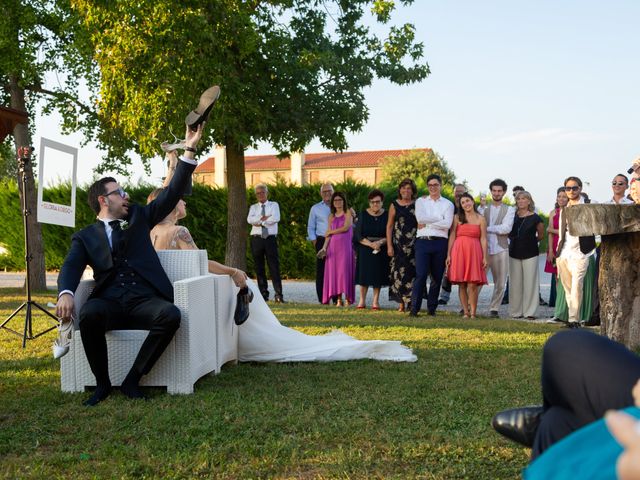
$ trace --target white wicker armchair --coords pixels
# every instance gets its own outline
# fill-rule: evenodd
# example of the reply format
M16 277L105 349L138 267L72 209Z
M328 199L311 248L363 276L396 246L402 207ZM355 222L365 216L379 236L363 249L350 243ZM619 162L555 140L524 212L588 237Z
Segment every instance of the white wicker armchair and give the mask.
M237 360L238 330L233 323L233 309L235 305L235 286L228 276L208 275L206 250L167 250L158 252L161 263L174 287L174 303L182 313L181 324L173 339L150 373L143 377L141 384L147 386L166 386L169 393L193 393L194 383L205 374L213 372L218 373L225 362ZM107 333L110 378L113 385L119 385L128 372L148 332L144 330L115 330ZM87 362L79 332L76 325L69 353L61 359L61 389L68 392L83 391L86 386L95 386L95 379ZM78 313L96 284L91 280L83 280L75 293L75 308Z

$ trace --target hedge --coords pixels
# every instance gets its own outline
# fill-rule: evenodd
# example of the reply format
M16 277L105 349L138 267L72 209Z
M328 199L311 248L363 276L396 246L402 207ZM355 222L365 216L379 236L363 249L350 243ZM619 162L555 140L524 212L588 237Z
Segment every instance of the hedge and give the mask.
M306 240L307 233L306 228L309 211L312 205L320 201L320 184L296 186L280 182L269 186L269 198L279 203L281 214L278 239L281 273L283 278L309 279L315 276L315 252L310 242ZM207 250L211 259L223 261L226 238L227 216L227 190L195 184L192 196L186 199L188 215L181 223L189 228L198 246ZM10 181L1 183L0 194L0 215L3 220L3 227L0 231L0 244L8 251L0 257L0 268L11 270L24 270L24 245L22 220L17 183ZM74 232L95 221L95 215L86 202L87 186L76 189L76 229L43 223L46 270L56 270L60 268L69 246L71 237ZM345 192L350 205L359 211L367 206L367 196L372 187L365 184L348 181L334 186L336 190ZM144 204L147 196L155 187L148 184L124 185L133 203ZM70 184L62 184L45 189L45 198L50 201L57 202L70 198ZM385 206L396 196L396 187L386 185L380 188L385 194ZM254 274L253 261L247 245L247 263L250 276ZM247 189L247 199L249 204L257 202L253 189ZM443 194L450 198L451 191L447 190ZM248 212L238 212L245 219ZM251 227L247 223L247 237Z

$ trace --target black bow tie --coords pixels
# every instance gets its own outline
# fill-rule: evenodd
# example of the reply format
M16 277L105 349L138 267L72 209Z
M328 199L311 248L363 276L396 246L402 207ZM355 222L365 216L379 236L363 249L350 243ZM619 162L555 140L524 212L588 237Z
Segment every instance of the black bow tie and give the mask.
M121 230L121 224L120 220L113 220L109 222L109 224L113 230Z

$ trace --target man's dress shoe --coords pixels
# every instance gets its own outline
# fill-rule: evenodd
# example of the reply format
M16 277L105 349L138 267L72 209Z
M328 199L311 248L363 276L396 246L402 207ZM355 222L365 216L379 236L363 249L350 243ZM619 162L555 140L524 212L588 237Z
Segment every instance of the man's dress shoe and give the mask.
M495 415L492 420L492 426L497 432L515 442L530 448L533 446L535 435L539 425L543 411L543 406L530 406L526 407L518 408L503 411Z
M220 94L220 86L213 86L203 92L200 98L198 107L193 111L189 112L184 122L189 126L191 130L196 131L199 125L207 120L209 114Z

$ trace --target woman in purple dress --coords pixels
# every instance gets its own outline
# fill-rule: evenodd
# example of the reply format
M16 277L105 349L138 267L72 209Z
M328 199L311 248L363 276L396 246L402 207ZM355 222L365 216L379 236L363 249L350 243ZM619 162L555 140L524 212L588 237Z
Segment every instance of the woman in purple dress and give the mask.
M323 303L327 305L332 297L337 297L337 306L343 306L342 296L345 295L344 305L351 305L355 299L355 262L352 241L353 236L352 223L352 215L348 206L345 194L341 192L335 192L332 196L330 205L331 213L328 221L329 227L325 236L325 244L319 255L326 254L323 290Z
M559 223L560 211L568 204L568 198L563 186L557 189L557 196L554 209L549 213L547 233L548 237L547 259L545 264L544 271L551 274L551 286L549 299L548 303L550 307L555 307L557 296L556 280L557 276L557 269L555 264L557 251L557 247L559 239Z

